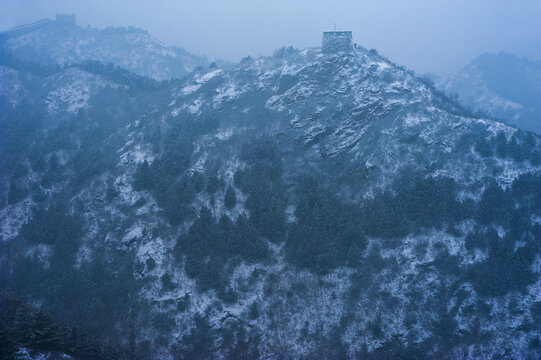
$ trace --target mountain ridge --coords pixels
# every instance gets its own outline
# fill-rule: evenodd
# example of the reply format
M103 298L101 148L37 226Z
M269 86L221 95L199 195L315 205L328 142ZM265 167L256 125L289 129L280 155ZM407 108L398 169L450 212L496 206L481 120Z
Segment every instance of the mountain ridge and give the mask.
M90 27L84 28L71 23L48 19L43 20L6 31L0 34L0 40L4 52L12 55L20 59L38 63L63 65L91 60L118 65L139 75L144 75L157 80L165 80L182 77L198 66L207 66L207 58L191 54L184 49L174 46L167 46L150 35L147 31L133 27L123 28L108 27L102 30Z
M39 299L53 312L80 322L89 328L128 344L125 329L134 328L138 351L146 356L223 357L342 357L394 356L460 358L506 354L519 358L537 354L532 344L540 332L534 321L539 317L539 190L533 192L541 174L541 138L490 119L476 118L406 70L359 46L350 53L323 55L319 49L280 49L273 57L247 58L233 66L201 68L184 77L149 89L115 79L114 68L96 65L93 74L80 67L61 69L57 73L28 75L24 70L2 65L1 102L10 104L0 121L11 140L3 137L2 166L2 225L3 281L29 299ZM87 311L76 312L84 301Z
M491 54L487 53L479 56L464 68L448 75L436 78L436 86L441 89L451 94L455 94L461 102L474 109L481 110L510 124L540 134L541 110L538 105L538 100L541 95L541 87L537 84L541 83L541 62L518 57L507 53Z

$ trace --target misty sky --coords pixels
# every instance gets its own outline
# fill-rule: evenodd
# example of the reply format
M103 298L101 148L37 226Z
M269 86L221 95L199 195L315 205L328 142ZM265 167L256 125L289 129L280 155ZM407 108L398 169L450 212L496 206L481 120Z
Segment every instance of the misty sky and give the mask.
M541 59L541 0L417 0L307 1L282 0L264 1L250 0L234 1L202 0L196 1L88 0L0 0L0 31L46 17L53 18L56 12L76 13L78 25L102 28L109 26L134 26L146 29L163 42L181 46L193 53L234 61L248 55L267 55L283 45L292 45L298 48L319 46L322 31L333 29L335 22L339 30L352 30L355 42L368 48L375 48L393 61L422 73L428 72L445 73L461 68L480 53L505 51L535 59Z

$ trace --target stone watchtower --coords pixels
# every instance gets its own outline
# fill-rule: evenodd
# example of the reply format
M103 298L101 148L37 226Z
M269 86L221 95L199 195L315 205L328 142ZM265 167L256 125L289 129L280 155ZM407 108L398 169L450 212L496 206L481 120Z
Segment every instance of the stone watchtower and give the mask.
M322 52L327 53L348 52L353 49L352 44L352 31L329 31L327 32L323 32L322 47Z

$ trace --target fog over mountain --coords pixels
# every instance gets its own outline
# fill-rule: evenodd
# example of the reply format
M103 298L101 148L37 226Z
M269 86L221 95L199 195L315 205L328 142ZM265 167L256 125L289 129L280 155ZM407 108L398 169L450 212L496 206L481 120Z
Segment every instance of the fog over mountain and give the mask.
M306 46L286 46L302 37L280 38L281 30L267 37L285 46L258 47L237 61L213 61L215 56L191 45L161 43L162 37L133 25L103 27L108 18L125 21L118 7L90 26L80 21L104 5L26 2L1 5L22 18L41 14L0 34L0 359L524 359L541 357L541 136L529 130L535 123L538 62L511 55L483 55L452 75L431 78L417 73L362 41L362 32L315 30ZM269 9L269 19L294 5L236 2L237 19ZM192 22L229 7L222 2L186 6L186 15L199 15ZM182 7L160 3L145 15L156 24ZM443 12L456 6L443 2L416 16L437 22L433 9ZM224 31L233 53L251 41ZM42 11L53 11L53 5L85 13L51 15L40 21ZM414 56L444 70L430 58L430 42ZM295 3L308 14L321 13L322 4ZM126 18L140 17L141 2L133 2L133 8L125 7ZM201 41L206 37L192 31L181 38ZM390 15L405 8L397 3L386 6ZM243 34L259 27L249 22L242 22ZM537 1L517 8L538 11ZM492 1L502 11L514 6ZM531 16L522 12L524 25Z
M43 18L53 18L55 13L77 13L79 23L84 27L132 26L145 29L166 44L179 46L195 54L205 55L211 59L223 59L235 62L246 56L271 55L274 50L282 46L293 46L299 49L319 45L322 31L333 30L335 23L338 29L352 30L355 42L367 48L373 48L397 62L420 73L432 72L443 75L464 67L474 58L486 52L497 53L504 51L535 60L541 60L541 0L512 1L502 0L444 0L440 1L426 0L362 0L274 1L230 0L181 1L159 0L150 2L143 0L117 0L113 1L69 0L2 0L0 4L0 31Z
M467 66L457 71L442 77L435 77L436 86L452 96L456 96L465 105L473 109L485 112L490 115L510 124L540 134L541 130L541 61L533 61L504 53L498 54L485 54L475 59Z

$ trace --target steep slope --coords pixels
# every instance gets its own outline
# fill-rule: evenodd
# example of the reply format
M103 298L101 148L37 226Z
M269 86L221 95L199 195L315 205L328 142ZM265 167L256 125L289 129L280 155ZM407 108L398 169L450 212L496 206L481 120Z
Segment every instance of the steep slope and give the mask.
M541 99L541 62L529 60L505 53L499 54L484 54L473 60L471 64L458 71L436 79L436 86L449 94L456 94L461 102L474 109L481 110L514 126L541 134L541 107L539 99Z
M20 59L45 64L54 64L63 65L91 60L96 60L106 64L110 63L120 66L137 74L147 76L157 80L165 80L182 77L198 66L205 66L207 62L206 58L194 55L181 48L169 46L162 43L143 30L134 28L108 28L100 30L89 27L85 28L68 23L46 19L36 23L20 27L0 34L0 39L4 51Z
M102 66L79 66L50 72L23 64L2 66L1 103L8 109L0 119L5 135L2 139L2 282L15 293L40 303L55 315L84 325L88 331L117 339L146 357L212 358L387 357L479 358L497 355L524 358L538 355L540 304L541 138L495 121L465 116L467 112L421 80L373 52L358 47L351 53L323 55L319 49L281 49L274 57L248 58L230 68L205 68L170 83L153 82Z

